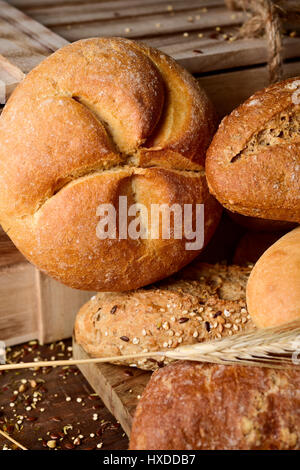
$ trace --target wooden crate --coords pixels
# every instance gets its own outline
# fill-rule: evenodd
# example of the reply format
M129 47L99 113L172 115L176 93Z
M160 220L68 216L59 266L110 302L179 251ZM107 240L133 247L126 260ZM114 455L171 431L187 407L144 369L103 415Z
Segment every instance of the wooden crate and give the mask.
M258 89L268 85L268 74L266 66L267 56L266 41L262 38L230 41L222 36L235 35L238 27L247 19L246 13L229 11L225 6L223 0L146 0L90 0L86 1L70 0L9 0L9 4L0 0L0 53L5 59L0 62L0 92L5 89L5 100L14 87L30 69L53 51L70 41L96 36L121 36L141 40L150 45L158 48L172 56L182 65L199 77L199 82L207 90L221 117ZM300 37L285 37L283 55L287 62L284 67L284 77L300 75Z
M71 41L93 36L122 36L141 40L171 55L182 65L196 75L216 106L221 117L256 91L268 84L267 51L264 39L253 39L229 41L222 35L233 36L246 17L245 13L228 11L222 0L95 0L11 0L7 2L0 0L0 103L4 103L14 88L34 66L54 51ZM42 342L54 341L71 335L74 316L77 310L92 294L67 288L41 273L24 259L4 233L0 233L0 339L12 344L37 338ZM283 54L286 60L284 67L284 77L300 75L300 38L285 37Z
M42 273L26 260L0 227L0 340L5 341L8 346L37 338L42 344L70 337L72 333L75 315L80 308L94 293L75 290L61 284Z

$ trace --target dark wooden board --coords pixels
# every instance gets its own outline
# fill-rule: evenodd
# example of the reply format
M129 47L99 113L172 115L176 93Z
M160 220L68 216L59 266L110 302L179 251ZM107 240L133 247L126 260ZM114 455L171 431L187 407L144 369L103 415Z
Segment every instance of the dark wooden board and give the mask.
M132 419L139 399L151 376L151 372L140 370L141 369L119 366L106 363L104 364L89 364L79 365L80 370L91 386L100 397L103 402L109 410L115 417L129 437L130 434ZM73 340L73 355L75 359L85 359L89 358L86 352Z
M121 427L106 408L100 398L94 395L94 391L76 367L66 367L15 370L11 371L0 371L0 429L9 431L12 437L27 448L33 450L47 450L46 442L51 439L52 434L63 433L63 440L58 439L57 448L67 449L74 441L72 437L83 436L78 446L73 445L74 450L108 450L121 449L126 450L128 446L128 440ZM72 356L71 345L71 339L63 342L58 342L43 346L36 344L25 344L13 347L8 353L8 359L14 362L22 361L27 362L32 361L36 358L49 360L52 356L58 359L67 359ZM0 435L0 451L5 444L10 448L15 447ZM38 401L35 409L30 404L36 391L38 394ZM14 391L18 390L21 385L26 387L25 391L14 395ZM34 379L37 383L36 388L32 388L30 381ZM22 424L18 424L20 414L23 418ZM69 425L64 434L62 428ZM15 406L10 407L13 399ZM27 400L29 404L25 404L25 395ZM31 406L30 410L25 408Z

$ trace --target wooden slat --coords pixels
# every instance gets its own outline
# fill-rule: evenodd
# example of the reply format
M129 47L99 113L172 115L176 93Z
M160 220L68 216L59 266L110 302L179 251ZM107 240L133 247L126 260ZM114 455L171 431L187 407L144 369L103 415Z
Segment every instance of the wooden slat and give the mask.
M171 4L173 11L167 11L170 6L170 1L146 0L142 2L135 0L125 0L105 1L94 3L89 1L83 4L61 2L50 5L41 0L31 5L30 13L39 21L52 28L58 33L71 41L86 37L99 36L122 36L141 39L146 43L163 51L172 56L193 73L203 73L265 63L268 60L265 39L251 39L229 42L222 37L224 33L236 34L236 29L246 18L246 13L229 11L222 0L198 1L200 0L178 0ZM300 38L284 38L285 47L283 53L285 58L297 57L299 54ZM217 25L221 28L221 32L216 39L213 34ZM199 31L203 32L203 38L198 37ZM190 32L188 37L183 36L183 32Z
M0 102L3 104L13 89L23 78L25 74L51 53L63 45L68 44L66 40L60 37L23 13L5 2L0 0Z
M159 48L166 53L176 58L177 61L191 72L196 74L220 70L233 69L239 67L249 66L266 63L268 53L266 47L265 39L248 39L247 41L243 40L237 40L231 43L226 41L221 44L217 42L203 47L199 44L199 40L191 41L186 45L183 43ZM299 52L300 42L299 38L293 38L285 37L283 43L283 50L282 52L284 59L290 59L298 56ZM200 50L204 53L196 52Z
M7 345L15 344L32 339L37 338L38 334L37 329L38 329L36 316L37 306L37 302L35 286L35 269L29 262L24 262L0 267L0 340L5 341Z
M70 288L47 276L36 269L36 279L38 302L38 329L39 333L38 338L41 344L47 343L72 336L74 322L75 316L80 307L89 300L93 293Z
M115 416L128 436L130 435L132 420L139 399L151 376L151 372L143 371L139 369L113 365L109 364L85 364L78 367L89 383L102 400L111 413ZM83 349L73 339L73 357L77 359L86 359L89 357ZM131 375L125 374L129 370Z
M61 6L81 4L82 6L82 0L26 0L26 4L23 0L8 0L8 3L10 3L21 9L30 10L46 6ZM113 5L113 8L118 8L118 3L124 3L123 0L88 0L88 4L94 3L98 3L105 6L107 4L109 9ZM182 0L148 0L146 2L154 5L161 4L168 6L168 5L172 5L175 10L178 4L182 3ZM199 7L206 7L210 5L216 5L224 3L222 0L196 0ZM138 5L146 1L146 0L131 0L127 0L127 7L129 2L130 1L130 4Z
M186 21L188 16L199 14L206 18L208 12L203 12L203 6L207 9L218 6L224 8L224 3L220 0L209 0L203 3L201 8L198 0L180 0L170 7L170 2L160 2L157 0L148 0L143 2L132 0L120 0L115 2L93 3L89 2L84 4L68 5L55 6L51 5L30 9L29 14L46 26L57 26L63 24L81 23L91 21L115 20L124 18L134 20L138 17L144 17L148 16L159 15L161 19L174 18L175 13L181 12ZM171 12L167 9L171 7Z
M144 38L148 36L169 34L181 32L197 31L218 26L237 25L241 24L245 18L244 12L236 12L234 15L224 7L222 8L210 8L207 12L200 15L200 19L192 21L188 21L188 16L196 16L200 9L189 10L189 15L185 12L176 12L173 16L167 13L163 14L156 14L126 18L118 18L102 21L98 21L94 18L92 21L72 24L68 24L67 17L64 25L52 24L50 28L70 41L73 41L79 38L84 38L96 36L125 36L129 38Z
M242 70L205 76L197 78L199 82L207 92L215 106L220 118L229 113L236 107L255 92L267 86L268 84L268 69L264 66ZM298 62L285 64L283 69L284 71L284 78L300 76L300 61Z
M29 17L19 10L8 4L4 1L0 0L0 18L14 26L16 30L21 32L32 38L38 44L42 47L49 50L49 52L52 52L58 48L66 44L66 41L41 24Z

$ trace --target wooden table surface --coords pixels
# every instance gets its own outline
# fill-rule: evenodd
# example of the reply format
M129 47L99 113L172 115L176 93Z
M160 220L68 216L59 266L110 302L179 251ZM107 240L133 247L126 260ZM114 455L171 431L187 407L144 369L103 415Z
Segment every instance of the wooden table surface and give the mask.
M51 441L49 445L59 449L69 450L128 449L128 440L120 426L91 388L78 369L73 366L64 367L14 370L14 371L0 371L0 429L6 431L17 441L29 449L38 450L50 450L47 444ZM60 359L72 357L71 340L41 346L36 342L27 343L10 349L7 355L8 362L28 362L33 360ZM0 435L0 450L7 448L14 449L16 447Z

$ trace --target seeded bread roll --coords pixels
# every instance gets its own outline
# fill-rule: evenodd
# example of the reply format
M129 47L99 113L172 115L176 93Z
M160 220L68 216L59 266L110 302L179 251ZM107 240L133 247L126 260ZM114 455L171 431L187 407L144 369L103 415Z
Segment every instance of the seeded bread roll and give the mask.
M185 204L191 204L195 215L196 204L204 204L204 227L204 241L208 242L219 220L221 208L208 191L204 168L205 153L215 129L214 111L206 95L192 76L162 52L122 38L93 38L76 42L57 51L32 70L14 92L4 109L0 121L0 223L23 254L33 263L56 279L74 288L96 291L119 291L133 289L167 277L191 261L199 253L200 248L187 250L184 229L181 238L166 239L162 233L152 236L152 228L159 226L150 218L152 204L176 205L183 209ZM119 197L127 197L128 208L141 203L150 216L139 218L141 230L146 236L141 239L120 234L119 216L124 224L132 221L132 217L119 211ZM98 207L116 210L116 227L111 228L111 236L99 239L96 232L100 219ZM171 234L175 224L171 221Z
M246 311L245 294L246 282L250 272L248 268L203 265L198 268L199 281L169 281L162 283L157 287L141 289L128 293L101 293L97 295L81 308L77 315L75 323L75 339L91 357L104 357L139 353L145 351L162 351L182 345L195 343L228 336L254 327ZM133 360L128 363L143 369L155 369L165 361L161 357L158 361L142 359L135 364Z
M296 222L300 223L300 100L299 96L300 86L300 78L294 78L275 84L256 93L223 120L207 152L206 166L207 178L210 190L223 205L230 210L248 216L269 219Z
M130 443L130 450L252 450L256 449L267 450L300 450L300 373L298 369L278 370L256 367L228 366L192 363L188 362L177 362L158 371L153 374L138 404L133 422Z

